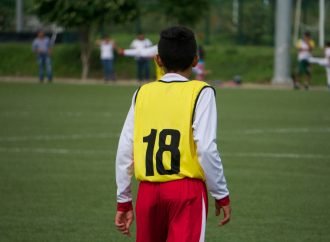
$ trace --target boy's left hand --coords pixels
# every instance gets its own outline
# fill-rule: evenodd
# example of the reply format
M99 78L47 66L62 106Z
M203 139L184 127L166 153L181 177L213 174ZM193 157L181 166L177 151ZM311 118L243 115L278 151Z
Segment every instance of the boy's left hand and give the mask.
M215 210L215 215L218 216L221 214L221 210L223 210L224 218L220 221L219 226L222 226L226 224L230 221L231 215L231 209L230 204L221 207L217 202L215 202L216 212Z

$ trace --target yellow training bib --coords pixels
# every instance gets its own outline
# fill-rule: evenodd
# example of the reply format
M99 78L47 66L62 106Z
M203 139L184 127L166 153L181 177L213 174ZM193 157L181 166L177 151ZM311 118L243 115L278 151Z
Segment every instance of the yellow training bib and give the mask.
M194 80L192 81L186 81L168 82L158 81L147 84L141 87L136 95L136 99L134 119L134 167L136 179L142 181L163 182L181 179L185 177L194 178L205 180L203 171L198 161L196 145L193 139L193 132L192 125L195 108L199 94L205 88L211 88L207 83Z

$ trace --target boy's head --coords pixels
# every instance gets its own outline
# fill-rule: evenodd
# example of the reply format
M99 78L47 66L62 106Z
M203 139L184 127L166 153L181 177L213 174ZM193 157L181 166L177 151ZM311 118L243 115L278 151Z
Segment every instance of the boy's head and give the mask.
M44 38L45 35L43 30L39 30L37 34L37 37L40 38Z
M102 33L102 38L105 40L109 40L110 38L109 34L105 34L107 33L103 34Z
M307 32L304 32L304 38L310 39L311 37L311 33L309 31L305 31Z
M326 47L330 47L330 41L327 41L326 43Z
M179 71L184 71L193 66L194 66L197 59L197 46L195 37L193 32L189 29L185 27L179 26L171 27L164 30L160 34L160 39L158 45L158 54L161 60L162 66L164 66L167 72L172 71L176 72Z
M142 40L146 39L145 38L144 34L141 32L140 31L137 35L137 39Z

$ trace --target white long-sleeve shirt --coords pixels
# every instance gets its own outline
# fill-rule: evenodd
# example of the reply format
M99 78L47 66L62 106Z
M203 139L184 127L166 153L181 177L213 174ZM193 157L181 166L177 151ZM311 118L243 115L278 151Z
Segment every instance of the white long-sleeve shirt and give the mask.
M325 67L326 68L330 68L330 47L326 47L324 53L325 57L324 58L314 57L310 57L308 60L309 62L315 64L313 63L318 64Z
M207 187L211 195L217 200L221 199L229 195L220 156L217 147L216 139L217 127L217 113L215 97L213 90L210 88L205 88L202 91L198 99L195 111L192 128L193 128L193 137L197 147L198 159L205 173ZM117 202L122 203L132 201L131 186L131 181L133 173L133 147L134 119L135 93L132 100L132 103L127 116L120 136L116 159L116 171L117 193ZM160 80L168 82L175 81L188 81L185 77L175 73L169 73L164 75Z
M124 51L124 55L127 56L139 57L150 58L154 57L158 52L158 46L156 45L153 46L144 48L134 49L125 49Z

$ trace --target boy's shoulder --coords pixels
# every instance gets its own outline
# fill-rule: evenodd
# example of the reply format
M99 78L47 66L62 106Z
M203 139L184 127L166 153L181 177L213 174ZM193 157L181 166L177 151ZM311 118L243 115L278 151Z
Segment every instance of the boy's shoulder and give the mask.
M216 92L215 88L206 82L198 80L176 81L167 81L157 80L159 81L154 81L140 86L136 92L135 99L135 103L138 98L142 93L146 94L147 93L154 93L156 90L156 93L164 93L162 92L169 89L165 87L172 87L180 92L181 91L187 94L191 92L196 94L197 96L198 97L204 89L211 89L213 92L214 96L216 96Z
M193 79L191 80L184 81L180 80L175 81L177 80L168 81L158 80L144 84L139 88L141 88L150 87L158 85L166 84L171 85L182 85L199 86L210 86L211 88L211 85L204 81L197 80L193 80Z
M158 89L162 90L166 86L173 86L171 87L180 89L184 87L184 89L188 88L189 89L199 92L206 88L210 88L213 89L215 95L216 93L216 92L213 86L212 86L206 82L198 80L176 81L175 80L171 81L166 81L158 80L156 81L150 82L143 85L139 87L138 92L145 91L150 90L148 91L153 91L154 89Z

